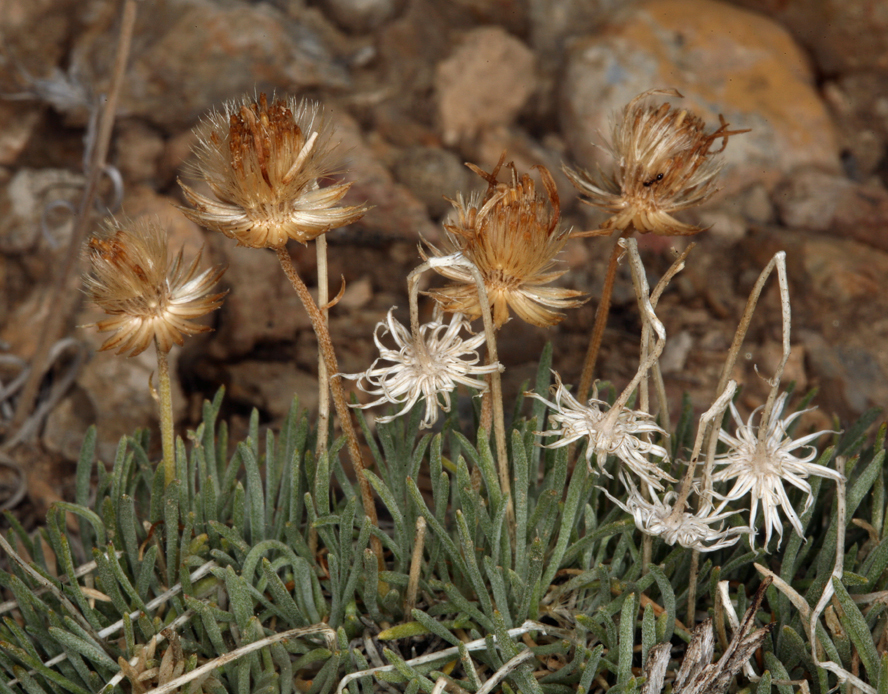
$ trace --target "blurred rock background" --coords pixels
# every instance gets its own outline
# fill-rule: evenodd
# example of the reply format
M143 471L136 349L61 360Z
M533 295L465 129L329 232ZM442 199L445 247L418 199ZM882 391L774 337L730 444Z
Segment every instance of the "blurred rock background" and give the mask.
M442 196L479 189L481 181L462 165L468 160L490 170L504 149L522 171L543 163L556 176L566 225L593 229L602 217L579 202L560 165L609 166L598 147L614 113L640 91L676 87L687 105L715 125L719 116L751 133L730 139L720 195L682 219L710 226L659 306L670 339L663 363L675 418L684 391L698 411L707 406L749 289L775 251L787 250L793 303L793 354L785 376L803 392L818 386L819 417L845 424L873 405L888 404L888 303L883 285L888 272L888 6L883 0L823 0L817 3L780 0L361 0L155 0L141 5L110 158L124 179L121 215L160 214L188 256L204 245L212 261L228 263L226 305L213 316L215 332L174 351L181 434L198 420L201 402L223 384L227 387L226 413L238 434L253 406L266 424L280 423L295 392L309 408L316 404L316 349L309 323L271 253L244 249L187 221L173 206L182 202L175 179L191 148L191 127L221 101L262 90L323 100L337 128L353 185L348 199L377 206L358 224L329 234L332 287L344 276L348 289L329 319L343 372L362 372L376 356L371 331L392 304L406 318L406 273L418 263L418 237L435 240L450 205ZM106 0L5 0L0 6L0 334L6 353L28 359L34 350L49 285L72 224L57 200L76 200L83 182L83 155L89 122L109 80L119 23L119 3ZM147 382L154 365L150 352L130 361L94 351L103 338L77 327L98 318L86 305L70 322L71 333L89 345L90 357L23 462L52 489L31 493L37 506L63 491L86 426L98 423L101 457L110 461L119 437L156 420ZM500 344L508 395L516 398L547 340L554 341L556 367L567 381L577 381L612 240L571 240L562 258L571 271L561 281L594 297L557 327L545 331L513 321L503 328ZM757 312L735 375L744 385L741 401L747 411L761 402L780 353L779 300L772 279ZM621 388L637 366L639 318L626 267L621 269L598 373ZM657 280L684 239L645 238L641 241L652 280ZM296 260L307 278L314 277L314 250L296 248Z

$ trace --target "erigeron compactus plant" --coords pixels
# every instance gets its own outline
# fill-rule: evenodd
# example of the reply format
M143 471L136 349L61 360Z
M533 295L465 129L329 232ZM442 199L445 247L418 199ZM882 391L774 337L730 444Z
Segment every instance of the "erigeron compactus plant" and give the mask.
M324 316L336 301L315 302L293 265L286 243L315 241L323 268L325 232L358 219L368 207L341 205L349 183L324 184L336 170L334 135L318 107L291 99L245 98L229 103L198 126L197 165L184 173L185 215L254 252L272 248L310 315L319 343L321 402L331 393L337 422L324 409L313 422L295 401L282 431L261 433L254 412L246 440L234 442L219 415L223 392L204 404L202 423L175 442L162 413L164 464L148 459L148 431L122 439L111 467L95 459L95 430L87 435L77 469L75 503L57 503L34 535L7 514L11 528L0 540L8 564L0 579L8 601L0 605L0 692L391 692L618 692L720 694L733 686L748 692L888 692L888 531L883 426L872 446L865 435L879 413L873 411L844 433L798 430L810 398L795 398L780 382L790 347L791 313L784 254L777 253L754 286L708 409L697 419L687 406L675 426L669 419L658 361L669 338L656 308L671 279L692 259L690 245L651 289L633 233L686 234L700 232L671 215L713 195L729 126L710 131L697 116L658 99L674 92L640 94L616 119L610 144L615 169L599 178L568 172L588 201L612 213L599 231L575 233L561 225L558 194L549 171L538 166L540 184L502 159L492 172L470 167L488 183L485 192L467 199L457 192L442 246L426 245L406 283L411 325L401 325L390 311L373 334L380 356L360 374L340 374ZM620 393L602 385L575 392L544 349L535 381L506 420L495 333L511 315L536 325L555 325L587 298L552 283L564 274L556 256L570 236L616 236L604 293L609 294L618 262L628 262L641 318L640 359L634 376ZM102 347L133 355L155 343L162 377L166 352L203 327L192 321L218 307L224 296L212 291L223 270L171 257L162 227L119 219L89 241L88 295L111 316L95 326L114 333ZM773 273L780 288L784 352L767 400L744 421L733 402L739 386L729 378L760 294ZM608 309L601 299L585 375L589 387ZM418 277L430 269L450 282L419 296ZM456 398L474 398L477 420L468 425L457 417ZM352 379L369 399L347 402L342 381ZM420 300L433 303L432 322L420 324ZM424 494L415 481L426 470L432 487ZM378 412L374 429L364 416L366 407Z

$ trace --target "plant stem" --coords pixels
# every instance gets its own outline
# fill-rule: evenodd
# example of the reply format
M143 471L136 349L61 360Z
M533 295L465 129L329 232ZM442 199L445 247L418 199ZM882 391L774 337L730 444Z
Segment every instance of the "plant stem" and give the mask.
M39 388L47 367L47 360L51 346L57 339L62 330L63 323L74 311L74 303L80 299L80 292L71 292L68 288L68 281L81 256L80 250L91 221L91 214L101 175L104 171L114 122L118 97L124 77L136 16L136 0L125 0L122 12L120 33L112 76L104 108L102 112L86 174L88 178L79 204L74 228L66 251L60 261L60 266L54 274L55 281L47 304L51 308L41 330L37 347L31 362L31 369L20 396L10 430L18 429L32 412Z
M317 443L316 453L319 457L327 448L328 442L330 408L330 395L329 376L324 357L319 350L318 363L319 398L318 404ZM318 303L321 309L323 323L328 326L327 311L326 307L329 301L327 251L326 236L322 234L316 238L318 289Z
M613 248L607 268L600 301L596 311L594 326L584 363L577 394L577 400L582 403L586 402L592 382L593 373L595 368L611 304L612 292L619 260L623 251L618 239ZM632 231L626 230L621 234L620 239L626 238Z
M699 571L699 560L700 552L697 550L692 550L689 585L688 592L687 615L687 624L692 628L695 623L697 579Z
M285 246L274 248L283 270L290 281L307 312L318 340L319 352L323 357L329 377L329 385L332 393L334 406L347 442L347 448L360 488L364 512L374 526L378 526L377 514L370 485L364 473L364 467L361 452L341 383L341 379L332 341L323 315L299 275ZM384 567L382 545L378 537L371 535L371 544L380 566Z
M176 477L174 440L174 431L171 386L167 353L162 350L155 339L155 345L158 364L159 398L158 402L165 482L165 486L169 485Z
M419 516L416 521L414 545L409 572L409 578L405 601L405 620L409 621L412 617L412 611L415 607L418 592L424 545L426 530L426 522L424 517Z

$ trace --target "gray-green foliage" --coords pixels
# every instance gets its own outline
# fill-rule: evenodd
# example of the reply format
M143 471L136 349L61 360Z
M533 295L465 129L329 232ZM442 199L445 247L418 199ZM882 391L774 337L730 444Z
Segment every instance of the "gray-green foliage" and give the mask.
M440 676L473 693L495 672L530 648L533 655L506 673L500 691L563 693L613 687L619 692L641 691L644 657L657 643L672 641L676 669L691 626L684 611L691 572L691 551L654 541L649 571L642 568L642 539L631 519L607 499L601 487L620 493L614 481L568 463L568 449L544 450L537 445L545 409L533 401L528 419L516 419L509 437L514 502L513 523L486 434L466 437L453 414L440 434L418 436L422 404L408 417L378 427L375 438L359 416L372 455L367 475L383 511L380 529L363 517L356 487L340 463L341 440L316 460L310 423L295 403L281 433L261 435L255 413L246 440L230 446L225 423L217 421L223 393L204 407L203 422L177 450L178 481L166 487L147 456L144 432L122 440L110 471L94 460L95 431L88 434L77 470L76 503L57 503L36 537L28 535L10 513L6 542L31 561L31 570L10 559L0 581L9 598L0 627L0 692L99 692L121 671L120 659L135 660L139 672L167 663L167 673L184 674L219 656L285 630L325 623L327 636L301 634L230 661L181 691L292 692L299 681L313 694L333 691L344 675L383 663L391 667L348 683L349 692L393 691L430 692ZM736 612L742 614L760 578L752 563L765 563L813 607L831 579L836 594L818 627L819 657L854 671L879 692L888 692L887 609L877 594L888 589L888 516L885 512L884 427L874 447L865 446L865 432L877 415L873 412L822 455L847 458L847 527L838 529L835 490L818 477L811 480L815 503L802 515L807 541L789 532L782 547L767 556L744 543L703 557L697 579L697 610L716 611L717 583L728 579ZM814 694L827 694L836 684L836 677L814 667L805 621L787 596L771 585L758 623L776 623L762 648L766 670L756 690L786 689L785 681L807 678ZM403 612L418 517L428 525L415 610ZM843 581L833 580L837 531L847 532ZM140 685L117 679L121 691L147 691L164 677L156 673ZM544 354L535 386L538 393L547 390L551 352ZM175 635L146 650L142 647L173 622ZM370 549L374 533L386 548L382 567ZM528 620L539 623L524 637L507 633ZM689 410L678 426L676 440L690 433ZM445 653L417 664L415 656Z

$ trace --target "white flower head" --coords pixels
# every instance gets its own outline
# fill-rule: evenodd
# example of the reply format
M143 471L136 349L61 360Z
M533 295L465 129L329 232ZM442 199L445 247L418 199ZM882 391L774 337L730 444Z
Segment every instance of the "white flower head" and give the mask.
M504 370L499 362L492 364L478 364L481 360L476 350L486 341L483 332L466 339L460 337L461 330L471 332L468 322L460 312L452 314L449 325L443 322L443 313L437 306L432 322L421 325L417 336L393 317L394 306L388 313L386 320L377 324L373 338L381 354L366 372L340 375L356 381L359 389L378 398L372 402L355 406L363 409L385 403L404 405L395 415L377 418L377 422L386 423L410 411L420 398L425 398L426 408L421 428L432 427L437 420L439 407L446 412L450 411L450 394L460 383L483 392L487 390L487 383L472 377ZM398 349L388 349L380 339L387 333L391 334ZM377 366L382 361L392 362L387 366ZM439 393L443 399L443 405L438 398Z
M666 460L669 456L665 448L647 440L641 435L658 433L665 436L666 432L657 425L650 414L622 407L617 410L610 409L607 403L592 397L585 406L571 395L557 373L553 372L556 380L554 391L554 403L535 393L527 391L526 395L542 401L555 411L549 418L561 428L534 433L543 436L560 436L558 440L543 447L556 448L570 445L583 438L587 438L586 461L591 471L591 457L596 454L598 466L602 473L608 475L603 466L608 455L614 455L624 465L655 489L664 490L661 480L677 481L649 459L649 455Z
M829 431L821 431L796 439L790 438L787 431L792 422L809 410L795 412L784 419L780 418L789 394L785 393L777 398L767 422L754 427L753 421L761 407L753 411L745 425L735 405L730 405L737 427L735 437L723 430L719 432L719 440L727 444L730 449L715 461L723 467L712 477L715 482L735 480L733 488L723 498L727 501L739 500L748 493L751 497L750 520L750 542L753 543L758 507L761 502L765 521L766 547L774 529L782 541L783 525L778 511L780 506L799 536L804 535L799 516L789 499L783 484L784 480L807 494L804 510L808 509L813 501L812 490L806 479L811 475L842 481L843 476L837 471L812 462L817 455L817 450L810 443ZM807 453L801 458L792 452L802 447L807 447ZM766 426L766 435L759 441L760 426Z
M677 496L675 492L667 492L661 500L655 493L651 494L652 501L646 500L629 477L621 473L621 480L629 492L625 503L612 496L606 489L602 489L607 496L622 509L633 516L637 528L643 533L658 537L671 546L677 543L681 546L702 552L715 551L735 544L741 535L751 532L749 527L729 527L723 530L723 520L734 514L734 510L721 513L705 506L694 515L688 512L674 513L674 506ZM717 528L711 527L713 523L720 523Z

